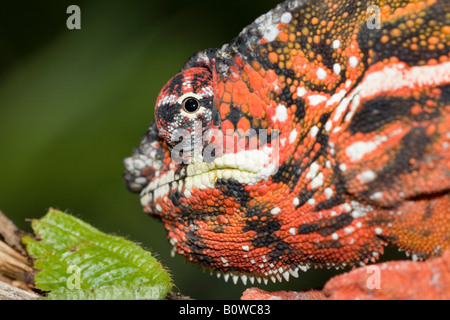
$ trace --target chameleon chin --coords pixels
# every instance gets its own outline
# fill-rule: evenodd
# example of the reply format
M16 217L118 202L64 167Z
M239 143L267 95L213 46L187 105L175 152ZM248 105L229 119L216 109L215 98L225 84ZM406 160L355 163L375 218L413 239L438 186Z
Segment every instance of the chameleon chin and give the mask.
M175 251L192 261L238 281L281 281L313 266L335 267L354 266L376 261L386 244L392 244L411 254L415 261L440 256L450 246L450 28L449 24L450 2L446 0L409 1L403 0L287 0L258 18L221 49L209 49L196 53L162 89L155 104L155 118L134 154L125 160L125 181L129 190L139 193L144 210L163 222ZM174 161L172 150L180 144L180 130L188 137L219 131L221 136L200 142L195 139L186 147L195 155L182 162ZM232 139L234 148L217 148L209 162L201 154L211 145L220 145L222 139ZM277 148L274 141L271 131L276 131ZM261 132L270 133L262 140Z

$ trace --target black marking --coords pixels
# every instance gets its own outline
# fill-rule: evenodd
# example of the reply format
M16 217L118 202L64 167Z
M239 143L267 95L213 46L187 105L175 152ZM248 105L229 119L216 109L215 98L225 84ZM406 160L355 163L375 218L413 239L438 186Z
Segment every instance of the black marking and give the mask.
M330 209L341 204L345 202L344 198L342 196L346 193L345 182L342 176L341 172L336 164L333 168L333 175L331 184L333 185L335 189L332 198L326 200L318 203L314 209L314 211L318 211Z
M227 119L231 121L236 128L237 126L237 124L242 117L244 117L244 113L241 110L241 109L234 106L231 106L229 116L228 114Z
M300 234L309 234L315 232L317 232L324 237L329 235L343 228L348 225L353 221L353 217L349 214L345 213L328 219L317 223L307 224L299 226L297 233Z
M166 90L163 90L167 93L169 92L171 93L176 92L177 96L181 96L182 92L182 84L184 81L184 75L181 73L179 73L173 77L171 81L168 82Z
M272 181L280 183L281 182L289 186L291 190L295 188L301 176L303 169L302 164L304 164L294 160L292 156L281 165L280 166L278 172L272 177ZM323 131L324 125L322 125L317 133L315 143L319 143L321 147L315 154L313 158L310 160L309 165L318 159L321 155L325 155L327 151L328 145L328 136ZM330 113L325 113L320 117L319 121L321 124L325 124L330 116ZM306 202L315 192L311 191L306 199L300 206ZM313 144L306 154L311 154L313 150L315 144ZM304 196L300 194L300 201L304 200ZM302 138L298 139L300 144L306 134Z
M180 201L179 201L182 196L183 198L183 196L179 190L178 191L178 187L173 193L172 190L172 185L171 183L169 194L169 198L172 202L175 207L179 207L180 205Z
M424 105L425 100L429 98L425 95L421 95L419 99L413 98L407 98L384 96L380 96L364 103L354 115L348 129L352 135L358 132L364 133L368 133L376 131L388 124L397 120L412 119L410 120L421 122L429 120L440 115L438 108L436 108L432 113L426 112L422 112L416 115L412 114L411 109L415 104ZM446 88L442 87L442 88L445 93Z
M240 203L245 206L247 206L247 204L250 199L249 193L245 190L245 186L239 182L233 179L217 179L215 186L216 189L220 190L225 197L232 197L235 201Z
M410 132L403 137L400 145L400 149L392 163L386 166L383 170L379 172L376 179L368 184L368 190L376 190L377 187L381 186L385 186L385 188L389 188L397 179L398 175L412 172L414 168L411 166L410 161L412 159L419 161L422 159L426 152L426 147L431 143L431 138L426 133L425 129L421 127L410 129Z
M324 34L324 35L321 39L318 44L315 44L314 52L315 51L321 54L323 65L332 71L333 67L333 66L336 62L335 58L333 57L333 53L337 52L333 49L331 49L331 46L326 42L333 38L333 35L332 35L328 32ZM339 87L339 85L338 85L334 87Z
M342 244L338 241L322 241L318 243L314 243L315 248L318 249L329 249L331 248L338 249L342 247Z
M243 229L243 232L251 231L255 231L256 235L252 241L252 244L255 248L272 247L277 244L282 240L274 234L277 231L282 227L278 220L268 216L268 214L263 212L260 208L255 207L251 207L247 209L246 216L247 218L246 225ZM268 220L262 221L260 220L261 217L268 217ZM258 219L254 220L253 217L258 217Z
M301 175L302 170L297 162L292 159L287 159L284 163L280 165L277 173L272 177L272 181L278 183L282 183L286 185L289 185L292 190L295 187Z
M325 200L326 201L319 202L313 210L316 212L324 210L327 210L337 206L343 203L345 201L344 200L341 195L342 194L336 193L334 193L334 196L329 199Z
M186 237L187 239L186 243L192 251L191 254L200 264L210 267L214 262L213 258L205 254L203 254L203 251L207 248L206 244L202 241L201 237L196 234L195 231L190 230L186 233Z
M207 87L210 82L211 82L212 78L212 74L205 68L205 71L203 72L199 72L194 74L193 79L191 83L193 84L193 91L199 93L200 90L201 92L201 89ZM206 73L209 76L205 76Z
M255 238L252 241L252 245L256 248L260 248L269 247L276 243L280 240L278 236L274 235L274 232L280 229L282 227L278 221L274 220L263 223L259 220L254 221L252 220L247 222L247 226L244 228L244 232L251 230L256 232Z
M305 188L301 190L298 196L299 200L300 200L299 203L298 207L300 207L304 205L309 199L311 199L315 192L314 190L308 190Z
M388 59L392 57L396 57L401 61L411 66L416 65L421 61L426 61L433 58L439 61L439 57L448 55L449 47L445 45L440 49L431 50L426 46L419 45L417 50L411 50L410 46L403 46L404 43L409 43L414 36L420 39L423 35L423 31L427 29L434 30L433 26L428 23L431 21L446 21L446 15L448 11L447 1L439 1L434 4L426 8L421 11L423 23L420 27L412 28L403 28L401 36L395 38L395 43L391 40L386 43L382 43L380 39L383 35L388 34L395 28L399 28L399 24L405 24L410 16L416 13L407 14L403 17L390 21L384 22L380 29L369 29L364 23L358 34L358 44L367 57L369 49L373 50L374 57L371 63L373 64L384 59ZM438 24L436 28L441 28Z
M300 98L298 98L292 102L297 106L296 110L294 114L296 118L299 123L304 119L306 112L305 107L305 103L304 99Z
M277 261L281 260L284 256L288 256L292 249L290 244L285 242L281 240L278 240L277 244L276 242L276 246L269 254L269 258L270 256L271 261Z
M395 159L392 165L389 169L395 176L403 172L409 172L413 169L410 163L411 158L417 160L422 159L426 151L426 147L431 143L431 138L427 134L424 128L413 128L409 133L404 136L402 140L400 152L396 155Z
M285 86L282 90L281 95L280 93L277 97L277 102L283 102L284 106L285 104L287 108L289 108L293 105L297 106L296 107L296 110L294 114L296 122L301 122L303 119L305 115L305 102L303 98L299 97L297 99L293 99L293 95L290 91L290 86Z

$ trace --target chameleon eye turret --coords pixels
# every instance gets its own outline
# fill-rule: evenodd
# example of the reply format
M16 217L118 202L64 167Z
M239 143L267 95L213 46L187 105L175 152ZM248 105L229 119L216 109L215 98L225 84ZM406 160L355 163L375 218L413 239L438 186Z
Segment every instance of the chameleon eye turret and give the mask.
M204 65L187 68L183 70L171 79L164 87L161 91L156 102L155 113L155 117L156 123L159 133L171 147L175 146L179 141L180 136L193 133L194 128L199 127L203 132L217 126L219 118L215 107L214 94L216 84L213 78L213 71Z
M438 256L450 246L450 89L449 26L450 2L446 0L427 1L389 0L384 1L332 0L287 0L257 19L221 49L209 49L196 53L163 88L156 101L154 122L132 157L125 159L127 185L132 191L139 192L142 205L146 212L161 219L175 252L200 265L237 278L281 281L311 266L340 267L375 261L388 243L412 254L415 260ZM180 161L174 158L180 138L193 138L200 147L193 156ZM205 161L205 153L212 140L204 140L207 132L213 132L214 142L232 141L235 145L215 153L211 161ZM376 26L367 19L378 12Z

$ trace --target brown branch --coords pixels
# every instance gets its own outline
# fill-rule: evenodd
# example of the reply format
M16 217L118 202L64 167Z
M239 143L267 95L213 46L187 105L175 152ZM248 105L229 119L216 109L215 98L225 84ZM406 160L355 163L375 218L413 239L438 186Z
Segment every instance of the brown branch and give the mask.
M4 242L0 240L0 275L1 275L14 281L18 281L28 285L33 277L34 270L27 257L22 255L13 249Z
M38 298L39 296L35 294L16 287L7 283L0 281L0 300L33 300Z
M18 228L13 222L9 219L0 211L0 235L3 239L3 241L15 250L24 256L28 256L24 246L21 241L22 237L27 234Z
M0 211L0 299L30 299L37 296L31 292L35 271L32 265L32 262L25 249L21 241L22 238L26 233L19 229Z

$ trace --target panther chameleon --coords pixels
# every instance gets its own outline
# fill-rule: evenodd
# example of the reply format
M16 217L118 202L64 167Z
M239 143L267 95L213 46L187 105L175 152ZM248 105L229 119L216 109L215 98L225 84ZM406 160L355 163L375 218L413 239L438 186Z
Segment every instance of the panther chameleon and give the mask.
M207 49L194 54L182 68L162 89L156 101L155 118L133 155L124 161L126 169L124 176L129 191L140 193L141 203L145 211L163 222L174 250L188 259L236 281L281 281L313 266L336 267L356 267L377 260L386 244L393 245L411 254L413 262L441 256L450 245L450 1L443 0L287 0L258 18L229 43L218 49Z

